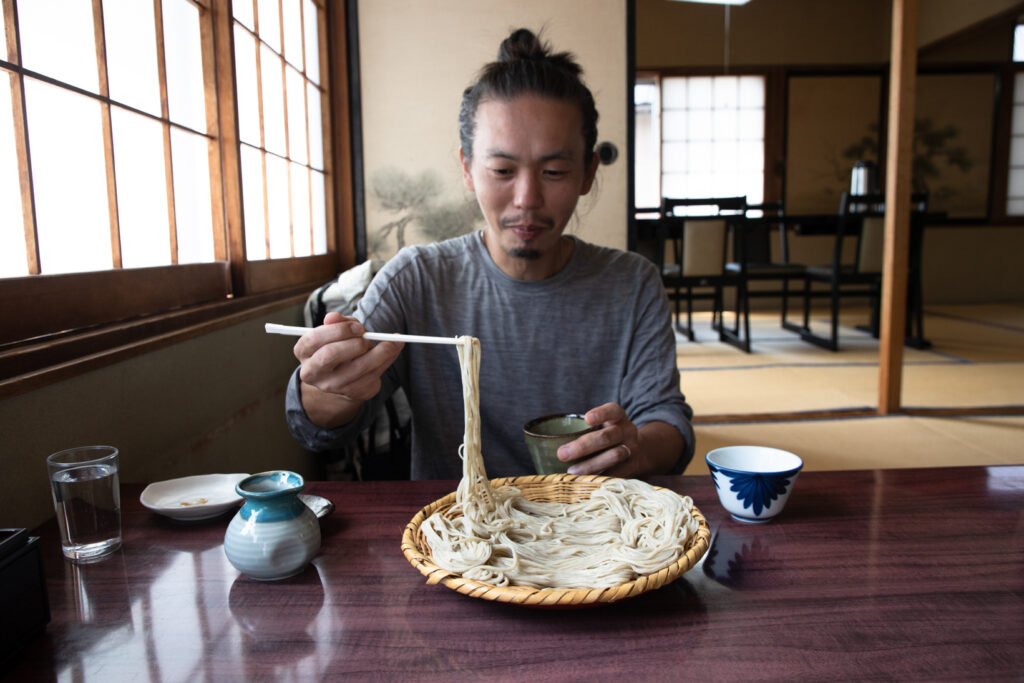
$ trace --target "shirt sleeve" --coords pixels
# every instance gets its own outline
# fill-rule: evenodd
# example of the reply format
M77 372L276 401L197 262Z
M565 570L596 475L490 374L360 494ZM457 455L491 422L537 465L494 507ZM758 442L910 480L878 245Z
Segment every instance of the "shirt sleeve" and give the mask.
M693 412L680 389L680 376L677 363L676 342L667 295L655 270L644 268L640 283L629 364L622 386L622 406L637 427L656 421L664 422L676 428L684 438L684 447L670 474L681 474L692 459L695 451L695 436L691 421Z
M363 403L355 418L351 422L333 429L326 429L311 422L301 402L299 367L294 371L289 381L286 392L286 421L291 433L308 451L321 452L339 449L349 443L364 429L370 425L379 408L398 386L398 377L393 366L382 375L382 388L376 397ZM396 272L400 272L407 261L408 253L399 253L371 281L354 314L370 331L402 331L400 298L396 297L391 288Z
M373 413L371 402L367 402L362 405L355 418L350 423L334 429L326 429L311 422L301 402L299 368L296 368L289 380L286 391L285 408L287 425L291 433L305 449L315 452L325 452L345 447L370 421L370 417Z

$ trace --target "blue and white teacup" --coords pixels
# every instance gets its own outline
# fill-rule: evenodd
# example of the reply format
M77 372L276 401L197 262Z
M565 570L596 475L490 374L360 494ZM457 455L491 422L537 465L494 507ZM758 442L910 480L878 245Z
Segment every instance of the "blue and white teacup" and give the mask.
M781 512L792 490L798 474L803 466L802 458L790 452L764 446L730 446L715 449L707 453L705 459L711 474L721 503L734 519L744 522L768 522Z

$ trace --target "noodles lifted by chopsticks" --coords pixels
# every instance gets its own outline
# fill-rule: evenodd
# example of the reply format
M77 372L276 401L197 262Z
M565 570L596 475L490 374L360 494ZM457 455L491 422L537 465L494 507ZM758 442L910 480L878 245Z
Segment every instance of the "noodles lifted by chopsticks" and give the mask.
M461 454L464 472L456 493L456 503L445 513L435 512L421 526L436 565L467 578L502 586L511 584L544 588L602 588L615 586L667 567L681 556L699 525L691 514L693 499L635 480L609 479L586 500L576 503L535 502L527 499L513 486L494 488L487 478L481 450L479 415L479 388L480 340L465 336L459 338L458 350L463 384L465 431Z

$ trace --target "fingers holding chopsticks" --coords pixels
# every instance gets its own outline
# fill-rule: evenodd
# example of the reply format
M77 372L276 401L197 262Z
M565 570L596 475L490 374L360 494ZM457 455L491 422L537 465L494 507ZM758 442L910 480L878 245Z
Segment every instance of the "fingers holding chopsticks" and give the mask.
M358 320L330 312L325 318L324 325L312 329L299 338L293 348L293 353L301 364L300 375L302 382L324 392L341 396L353 401L361 402L373 397L380 389L380 376L397 358L405 344L391 341L375 343L363 337L365 329Z

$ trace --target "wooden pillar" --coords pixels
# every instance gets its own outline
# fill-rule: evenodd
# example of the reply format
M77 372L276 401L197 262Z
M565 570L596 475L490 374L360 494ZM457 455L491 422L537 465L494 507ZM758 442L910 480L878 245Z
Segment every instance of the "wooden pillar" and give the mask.
M917 53L918 0L893 0L886 172L885 248L884 252L879 365L879 414L891 414L900 411L903 351L906 331L908 267L912 178L912 164Z

